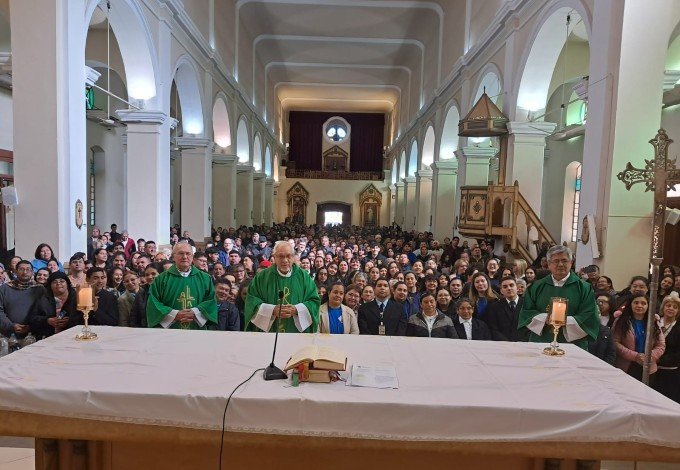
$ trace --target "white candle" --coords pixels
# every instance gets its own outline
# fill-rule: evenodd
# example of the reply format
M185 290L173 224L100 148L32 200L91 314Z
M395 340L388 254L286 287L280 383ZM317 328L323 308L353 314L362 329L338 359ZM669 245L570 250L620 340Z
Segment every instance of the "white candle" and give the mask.
M552 304L551 320L553 324L566 324L566 312L567 306L565 302L557 301Z
M93 306L92 293L92 287L80 287L78 294L78 306L84 308Z

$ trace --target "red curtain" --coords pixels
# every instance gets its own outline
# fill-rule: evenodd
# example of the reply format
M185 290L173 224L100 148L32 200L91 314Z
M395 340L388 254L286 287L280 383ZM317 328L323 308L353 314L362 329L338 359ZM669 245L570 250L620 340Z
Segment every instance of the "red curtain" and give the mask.
M290 132L289 137L289 160L296 162L296 169L322 170L322 140L323 124L332 117L339 116L346 120L351 126L350 167L352 171L383 171L382 150L384 143L384 132L385 118L384 114L374 113L338 113L291 111L289 115Z

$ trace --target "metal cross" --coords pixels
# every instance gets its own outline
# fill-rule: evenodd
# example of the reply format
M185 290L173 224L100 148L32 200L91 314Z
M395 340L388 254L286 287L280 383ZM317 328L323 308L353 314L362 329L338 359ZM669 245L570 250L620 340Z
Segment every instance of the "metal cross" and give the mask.
M617 176L625 185L627 190L637 183L645 183L646 187L645 191L654 191L653 227L651 249L651 277L645 347L645 356L643 366L643 382L648 385L654 326L654 314L656 310L659 274L659 267L663 258L665 217L668 190L680 183L680 169L676 169L676 159L668 160L668 147L673 141L667 135L665 129L659 129L656 137L648 142L655 148L654 160L646 160L645 170L633 167L629 161L624 171L620 172Z

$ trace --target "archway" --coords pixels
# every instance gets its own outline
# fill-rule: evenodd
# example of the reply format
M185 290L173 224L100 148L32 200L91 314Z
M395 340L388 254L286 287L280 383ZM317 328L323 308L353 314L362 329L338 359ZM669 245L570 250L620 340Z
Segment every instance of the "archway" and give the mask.
M341 216L339 224L348 225L352 223L352 205L342 202L331 201L327 202L323 202L317 203L316 224L319 225L325 225L326 219L326 214L330 212L340 213Z
M202 136L204 132L204 125L201 92L199 81L198 73L192 61L186 56L182 56L178 61L175 70L176 70L174 78L182 108L182 126L184 135L188 134L192 136Z
M429 169L431 164L434 162L435 142L435 135L434 128L431 123L427 129L423 143L422 160L420 165L421 169Z
M418 160L418 141L414 138L411 145L410 150L408 162L408 167L407 176L410 177L414 176L418 168L417 164Z
M273 162L273 178L275 182L279 182L279 158L278 154L275 154Z
M264 171L267 178L271 178L272 176L272 161L271 148L268 144L265 149L264 164Z
M107 15L113 32L116 37L125 68L126 81L129 100L149 100L157 96L158 83L157 70L157 65L154 59L157 55L150 30L143 13L135 1L131 0L122 0L111 4L111 8L107 11L105 2L98 0L90 0L85 11L85 15L87 28L92 28L92 23L99 24L105 24Z
M263 167L262 162L262 147L260 138L259 134L256 134L254 139L253 148L253 154L252 163L255 172L261 172Z
M213 139L215 143L224 149L230 147L232 143L230 121L225 99L220 92L215 101L213 107Z
M248 164L250 161L250 144L249 139L248 126L246 122L246 119L242 117L239 122L237 129L237 150L238 162L242 164Z
M446 115L442 132L438 160L448 160L454 158L455 152L458 148L459 139L458 134L458 123L460 120L460 113L456 104L455 103L451 103Z
M392 162L391 173L391 184L395 184L398 180L399 179L399 175L398 170L399 172L398 162L397 158L394 158Z
M545 109L551 89L551 84L556 67L568 38L573 35L580 37L585 36L587 41L589 30L589 25L585 23L579 11L583 10L582 5L578 4L573 6L564 6L555 10L540 24L540 28L534 36L524 67L521 71L521 79L516 81L519 85L517 96L515 120L544 120L541 115Z

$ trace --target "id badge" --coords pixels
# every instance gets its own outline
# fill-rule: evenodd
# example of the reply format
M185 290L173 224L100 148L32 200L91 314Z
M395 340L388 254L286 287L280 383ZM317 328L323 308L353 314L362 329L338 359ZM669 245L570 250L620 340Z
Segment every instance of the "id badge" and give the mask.
M382 322L379 326L378 333L380 335L386 335L385 326Z

